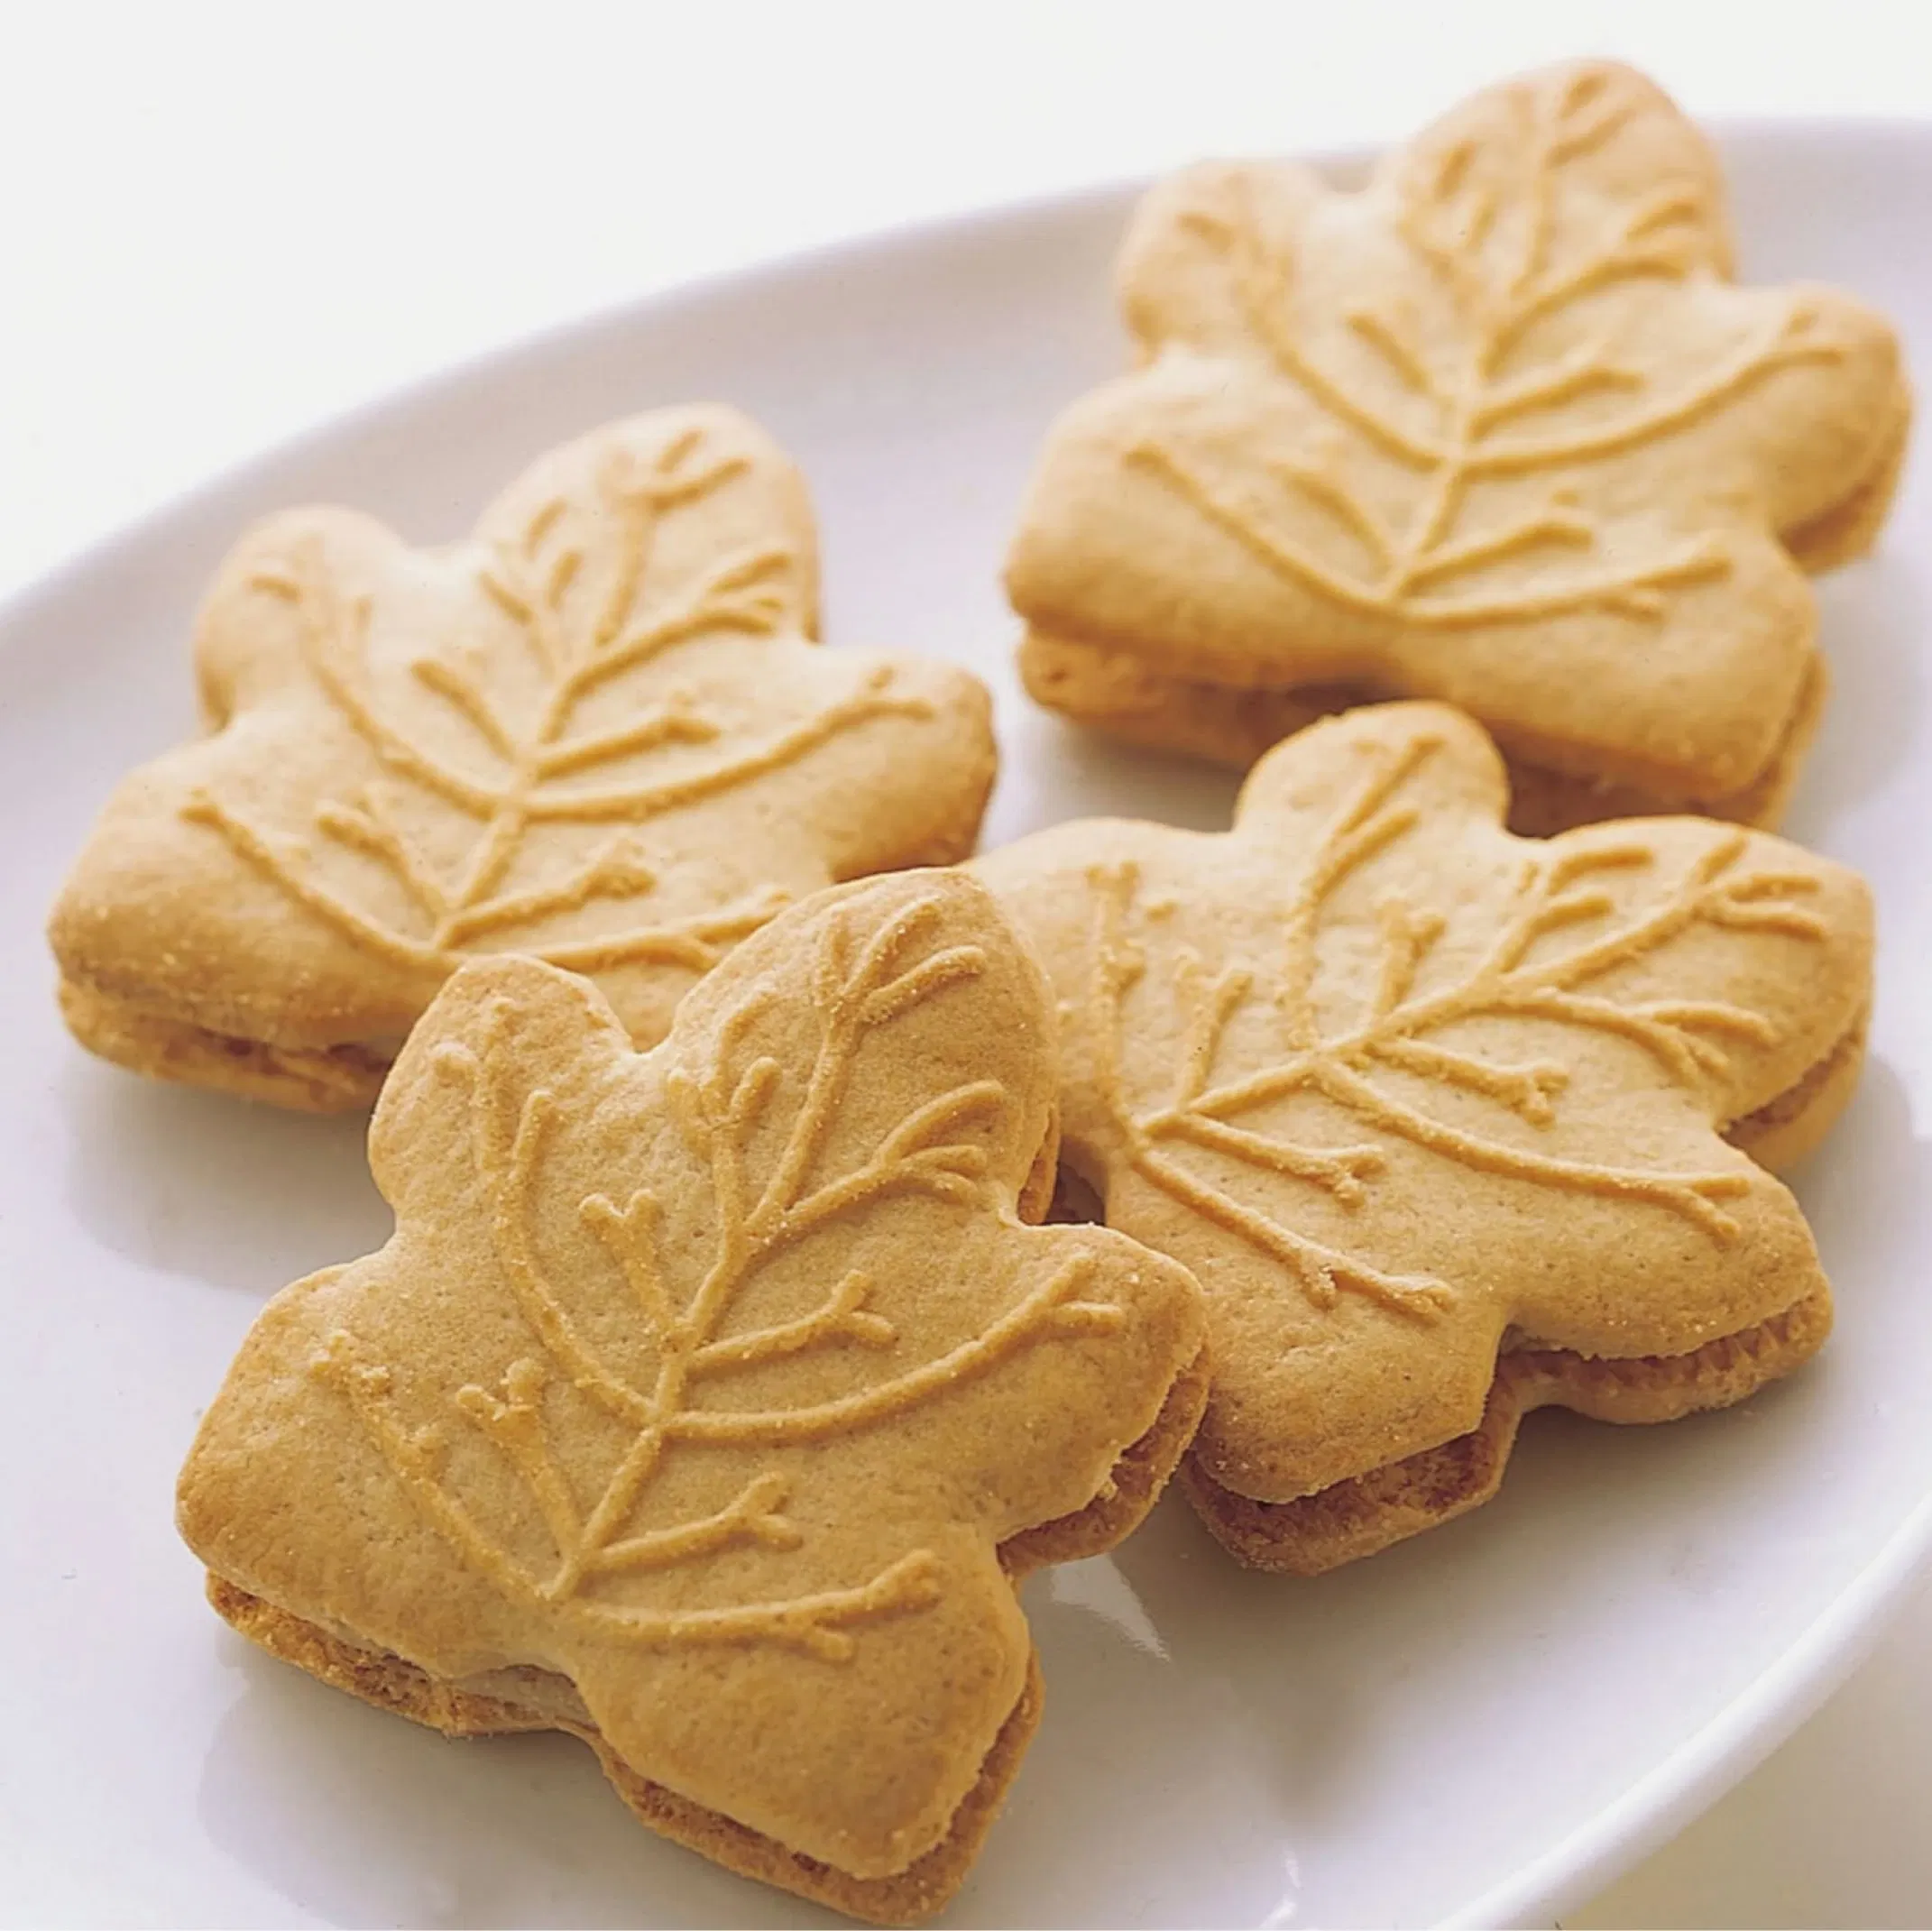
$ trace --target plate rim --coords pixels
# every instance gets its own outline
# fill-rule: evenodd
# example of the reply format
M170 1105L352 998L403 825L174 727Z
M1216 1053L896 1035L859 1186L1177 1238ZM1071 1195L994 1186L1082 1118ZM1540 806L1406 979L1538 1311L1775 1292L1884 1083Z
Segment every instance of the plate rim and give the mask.
M1586 1903L1690 1825L1761 1765L1811 1716L1869 1656L1920 1577L1932 1568L1932 1489L1927 1490L1870 1561L1770 1667L1655 1766L1590 1818L1506 1878L1438 1920L1438 1931L1548 1924Z
M1123 214L1161 175L1118 176L931 216L907 217L658 285L505 338L302 424L284 436L215 467L160 501L87 539L0 597L0 647L57 612L60 603L169 538L171 527L221 512L225 501L261 490L268 474L351 441L399 413L446 406L529 364L555 359L575 344L685 309L777 292L786 282L859 268L912 248L955 248L1031 225ZM1444 1931L1548 1923L1595 1897L1693 1822L1780 1747L1863 1662L1932 1563L1932 1487L1927 1489L1863 1567L1770 1666L1675 1748L1587 1819L1504 1878L1436 1919ZM1845 158L1897 150L1932 158L1932 119L1799 114L1698 118L1718 149L1727 179L1751 152L1799 145ZM1357 176L1384 149L1357 145L1279 154L1330 176ZM10 667L11 654L0 655L0 680Z
M277 439L216 465L149 507L115 522L0 595L0 640L41 602L56 600L85 577L162 532L163 524L206 510L254 482L259 473L318 451L336 437L351 437L400 409L430 405L520 361L543 358L576 337L621 329L643 314L697 306L765 284L861 262L919 244L952 245L1025 222L1057 219L1138 198L1170 171L1117 176L931 216L887 221L820 242L671 280L507 337L299 425ZM1716 148L1727 182L1737 150L1799 141L1830 149L1879 144L1932 151L1932 119L1799 114L1692 117ZM1298 162L1329 177L1360 173L1387 148L1357 143L1306 151L1292 148L1247 159Z

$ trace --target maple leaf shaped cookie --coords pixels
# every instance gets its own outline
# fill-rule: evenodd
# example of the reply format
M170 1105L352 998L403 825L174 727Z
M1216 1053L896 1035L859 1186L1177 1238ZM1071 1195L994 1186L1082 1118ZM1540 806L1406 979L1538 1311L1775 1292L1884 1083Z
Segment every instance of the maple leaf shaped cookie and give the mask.
M1038 1710L1029 1640L1013 1584L1030 1567L1111 1547L1147 1509L1194 1429L1205 1394L1200 1290L1182 1268L1103 1228L1023 1226L1052 1182L1056 1078L1052 1014L1041 973L985 890L961 874L924 871L835 888L780 916L688 996L666 1042L640 1056L593 985L513 957L462 968L415 1031L382 1094L371 1130L372 1165L398 1223L382 1252L290 1286L259 1318L204 1424L180 1482L180 1522L224 1613L276 1651L354 1692L455 1733L557 1726L586 1737L644 1821L730 1866L869 1917L924 1916L957 1885L1016 1768Z
M1765 1168L1808 1151L1850 1093L1862 1055L1872 938L1868 895L1855 874L1763 834L1689 817L1613 823L1528 841L1502 830L1507 784L1495 748L1467 718L1443 705L1398 704L1355 710L1286 740L1255 768L1228 834L1104 820L1054 828L975 861L1044 959L1063 1003L1064 1161L1101 1197L1107 1223L1187 1264L1209 1294L1214 1389L1186 1477L1207 1522L1237 1554L1261 1566L1313 1571L1365 1554L1488 1498L1526 1408L1553 1402L1612 1421L1655 1421L1735 1400L1807 1357L1829 1327L1829 1291L1798 1205Z
M1540 832L1617 814L1680 809L1773 823L1823 699L1812 597L1803 575L1863 549L1881 523L1902 455L1909 406L1894 336L1881 317L1826 288L1735 286L1717 164L1703 139L1653 85L1624 67L1590 63L1534 75L1479 93L1380 165L1360 192L1340 193L1294 164L1203 164L1153 190L1133 223L1119 278L1144 366L1074 404L1050 435L1007 567L1011 599L1029 626L1021 665L1037 698L1127 738L1241 763L1319 713L1377 695L1439 698L1465 707L1494 733L1517 773L1516 828Z
M137 1070L316 1110L367 1104L408 1030L450 971L470 956L515 950L594 976L639 1044L660 1038L691 981L787 903L844 878L961 857L971 848L996 763L985 691L967 674L930 661L816 648L814 538L803 479L765 434L730 409L694 407L646 415L598 430L545 456L486 511L469 541L418 552L366 516L337 508L292 510L253 529L222 567L200 616L195 650L209 736L161 758L125 782L107 806L52 916L65 1012L82 1043Z

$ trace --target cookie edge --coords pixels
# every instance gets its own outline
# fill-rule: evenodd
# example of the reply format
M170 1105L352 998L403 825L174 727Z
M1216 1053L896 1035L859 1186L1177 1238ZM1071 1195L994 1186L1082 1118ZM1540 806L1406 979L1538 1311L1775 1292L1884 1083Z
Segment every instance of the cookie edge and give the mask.
M1683 1356L1595 1359L1562 1350L1523 1349L1502 1355L1477 1428L1443 1443L1287 1503L1265 1503L1237 1494L1212 1480L1191 1455L1182 1464L1178 1484L1210 1533L1241 1566L1272 1573L1313 1577L1453 1521L1494 1498L1502 1483L1525 1414L1555 1405L1620 1426L1661 1422L1737 1403L1799 1369L1820 1349L1832 1326L1832 1294L1823 1285L1776 1315Z
M312 1623L250 1594L210 1571L207 1586L210 1603L230 1625L270 1654L361 1700L457 1739L550 1729L575 1735L590 1746L619 1796L648 1829L724 1869L875 1924L917 1924L944 1907L962 1882L998 1816L1040 1718L1043 1686L1036 1651L1030 1653L1025 1683L943 1840L901 1872L881 1879L860 1879L821 1863L639 1775L611 1749L597 1728L437 1679L398 1656L359 1649Z

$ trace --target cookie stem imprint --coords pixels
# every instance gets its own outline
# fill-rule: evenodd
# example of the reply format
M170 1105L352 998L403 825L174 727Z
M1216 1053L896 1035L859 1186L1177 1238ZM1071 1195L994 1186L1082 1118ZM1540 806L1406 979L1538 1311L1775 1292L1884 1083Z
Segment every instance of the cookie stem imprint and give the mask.
M220 833L238 857L358 949L403 968L441 977L474 952L506 945L563 968L588 972L644 963L704 970L787 902L776 887L750 893L713 911L586 939L546 942L531 928L593 903L648 898L659 881L627 830L787 768L873 718L931 718L930 702L896 691L890 666L865 671L848 694L795 723L692 770L599 786L586 777L664 749L719 743L727 729L686 691L673 687L615 729L583 730L576 722L586 700L686 641L722 631L773 636L790 608L784 583L797 560L781 546L750 547L715 564L685 593L652 607L645 602L655 538L665 517L703 501L748 468L742 456L706 457L702 428L676 431L649 457L616 450L597 472L599 526L619 533L603 593L588 594L584 547L561 539L566 500L547 499L479 571L480 590L511 621L540 685L537 702L513 715L492 697L481 649L454 645L409 665L414 684L462 722L479 761L456 765L432 749L378 695L367 661L372 599L341 594L317 542L303 542L284 566L254 573L252 587L292 607L304 663L315 684L391 776L314 808L312 828L323 841L383 868L418 915L413 930L385 921L322 880L305 841L268 833L208 788L198 789L184 814ZM530 835L547 824L617 827L575 873L542 887L516 890L506 883ZM435 864L409 830L404 789L429 796L474 823L465 859L453 869Z
M610 1585L752 1545L781 1555L805 1547L806 1533L787 1510L796 1476L776 1467L753 1472L724 1506L700 1517L647 1526L653 1480L676 1452L777 1449L855 1434L959 1391L1022 1351L1063 1338L1118 1334L1126 1318L1116 1304L1082 1296L1094 1282L1091 1256L1070 1257L973 1335L928 1359L904 1364L898 1327L872 1308L873 1280L847 1270L806 1313L759 1328L736 1324L743 1299L772 1262L829 1227L898 1197L995 1209L985 1146L961 1135L1008 1105L1007 1088L990 1078L959 1083L912 1108L858 1163L827 1170L827 1142L867 1043L948 989L978 979L989 963L981 947L955 943L917 952L940 925L939 900L915 898L870 933L836 916L824 924L812 973L818 1044L801 1083L770 1054L746 1055L745 1038L771 1013L776 995L754 991L723 1016L714 1058L701 1077L672 1072L666 1091L680 1137L707 1177L716 1213L708 1265L681 1303L665 1268L658 1195L640 1187L621 1201L599 1191L579 1200L575 1218L605 1253L601 1288L656 1359L649 1377L625 1369L593 1337L610 1330L610 1308L572 1311L538 1246L536 1209L560 1113L550 1089L516 1084L511 1001L492 1001L480 1044L445 1040L432 1050L431 1068L468 1109L495 1259L533 1346L492 1388L465 1384L441 1403L446 1419L414 1428L402 1417L398 1375L344 1329L333 1332L310 1371L345 1397L415 1507L465 1565L517 1602L596 1635L656 1647L772 1643L836 1663L853 1655L852 1626L925 1608L940 1599L943 1571L932 1550L915 1548L857 1586L708 1609L667 1611L610 1597ZM448 1429L477 1430L516 1474L552 1548L548 1565L531 1565L483 1520L448 1470ZM759 1365L817 1354L850 1357L861 1384L833 1399L772 1408L709 1406L702 1393ZM572 1397L621 1428L625 1444L590 1487L556 1453L546 1417ZM752 1147L777 1144L755 1172Z
M1362 1297L1406 1319L1433 1322L1454 1306L1452 1288L1433 1275L1395 1274L1298 1231L1291 1196L1267 1212L1217 1183L1201 1154L1327 1194L1346 1209L1362 1204L1383 1173L1393 1140L1469 1169L1562 1192L1613 1197L1678 1216L1722 1246L1740 1233L1725 1205L1751 1189L1747 1172L1679 1172L1569 1159L1440 1117L1389 1084L1390 1074L1487 1100L1534 1130L1553 1129L1572 1071L1558 1059L1498 1060L1440 1036L1458 1023L1491 1018L1539 1020L1630 1042L1675 1084L1700 1096L1726 1066L1726 1043L1769 1047L1779 1035L1764 1015L1721 998L1621 998L1602 981L1701 925L1815 942L1826 937L1826 922L1807 905L1818 882L1806 872L1746 865L1747 834L1721 829L1672 877L1643 837L1529 849L1517 863L1495 936L1465 965L1429 973L1446 921L1406 891L1393 888L1375 901L1379 953L1365 996L1347 1020L1326 1025L1314 996L1320 941L1336 894L1379 855L1396 850L1421 819L1403 788L1444 746L1426 732L1370 749L1364 774L1310 844L1284 897L1275 960L1211 964L1190 945L1172 950L1166 984L1146 988L1176 1016L1171 1085L1159 1095L1130 1087L1127 1000L1146 978L1163 905L1145 902L1137 863L1096 864L1087 873L1093 906L1086 1018L1097 1061L1096 1089L1132 1172L1174 1200L1284 1265L1316 1308L1331 1309L1342 1294ZM1366 1136L1353 1145L1315 1145L1244 1123L1247 1117L1293 1096L1317 1096L1355 1121ZM1277 1056L1237 1072L1222 1071L1224 1039L1238 1016L1265 1012ZM1615 897L1604 882L1622 878L1637 887Z
M1167 436L1140 437L1127 456L1280 577L1350 611L1405 626L1447 630L1593 611L1653 624L1673 592L1728 574L1733 557L1720 532L1663 539L1619 524L1614 543L1585 486L1591 464L1672 434L1784 367L1842 361L1847 352L1802 297L1768 315L1693 376L1648 367L1636 344L1619 345L1616 311L1557 354L1524 354L1532 335L1605 291L1688 280L1716 214L1703 193L1678 184L1600 208L1594 223L1578 220L1566 195L1573 171L1626 126L1641 103L1625 80L1587 70L1523 84L1508 91L1509 112L1484 140L1471 134L1406 169L1397 187L1396 234L1416 267L1432 314L1446 309L1449 324L1426 330L1408 294L1362 302L1343 317L1380 376L1371 388L1316 355L1297 323L1293 262L1269 236L1249 177L1227 183L1228 207L1191 207L1180 220L1223 255L1244 326L1274 370L1334 421L1327 437L1264 462L1271 482L1327 526L1333 540L1318 550L1290 533L1260 497ZM1568 471L1532 504L1486 520L1469 499L1477 483ZM1548 412L1609 399L1626 405L1539 430ZM1486 586L1483 573L1513 559L1534 566L1530 582Z

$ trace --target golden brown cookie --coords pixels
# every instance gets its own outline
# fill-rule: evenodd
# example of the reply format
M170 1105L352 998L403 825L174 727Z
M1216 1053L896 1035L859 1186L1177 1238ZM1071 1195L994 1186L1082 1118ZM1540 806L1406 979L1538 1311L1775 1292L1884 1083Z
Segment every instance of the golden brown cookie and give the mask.
M1249 777L1231 832L1209 835L1118 820L1058 826L974 861L1039 951L1062 1001L1063 1160L1095 1195L1106 1223L1188 1264L1208 1292L1214 1384L1187 1483L1211 1527L1244 1560L1309 1572L1350 1559L1487 1497L1525 1408L1555 1402L1613 1420L1654 1420L1735 1400L1807 1357L1829 1327L1829 1291L1797 1203L1756 1160L1793 1159L1817 1144L1856 1082L1871 992L1872 909L1856 875L1766 835L1688 817L1605 823L1536 841L1506 833L1502 761L1478 727L1448 706L1367 706L1317 724L1270 751Z
M339 508L292 510L253 528L223 566L200 615L194 648L208 735L135 772L110 800L52 915L65 1016L84 1044L136 1071L315 1111L368 1104L409 1028L449 972L469 957L516 951L594 976L639 1044L660 1039L691 981L785 905L839 879L961 857L971 849L996 764L986 693L968 674L932 661L817 649L815 537L803 479L767 436L732 410L664 410L600 429L543 457L486 512L468 541L418 552L371 519Z
M179 1485L181 1531L209 1568L215 1605L249 1635L327 1680L452 1733L552 1726L585 1737L644 1821L730 1866L867 1917L914 1918L944 1903L996 1812L1038 1713L1032 1648L1013 1583L1030 1568L1110 1548L1148 1509L1193 1432L1206 1397L1201 1293L1184 1269L1100 1227L1037 1227L1052 1171L1058 1081L1050 999L1037 966L988 893L960 872L910 872L822 893L743 943L685 999L667 1041L640 1056L595 986L532 961L506 957L462 967L418 1026L384 1089L371 1130L372 1164L398 1225L382 1251L290 1286L263 1310L203 1425Z
M1592 62L1535 74L1479 93L1381 164L1362 191L1340 194L1293 164L1204 164L1154 189L1132 224L1119 277L1142 366L1073 404L1052 432L1023 510L1007 582L1027 628L1021 668L1035 698L1118 735L1241 765L1318 711L1403 695L1455 702L1492 731L1532 805L1522 829L1550 830L1591 815L1682 810L1768 823L1794 776L1821 696L1808 569L1846 561L1876 536L1902 461L1910 407L1895 336L1882 318L1827 288L1737 286L1717 165L1705 141L1653 85L1625 68Z

